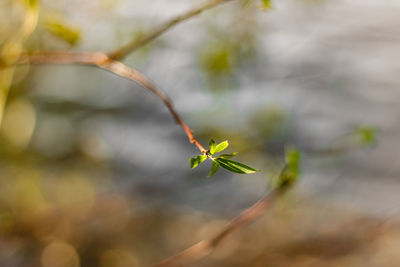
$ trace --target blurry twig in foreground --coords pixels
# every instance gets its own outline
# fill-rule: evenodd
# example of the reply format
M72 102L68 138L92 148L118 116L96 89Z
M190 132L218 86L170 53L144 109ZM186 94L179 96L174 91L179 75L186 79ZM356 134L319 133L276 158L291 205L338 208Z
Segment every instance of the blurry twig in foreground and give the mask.
M221 242L224 238L239 230L248 224L254 221L264 213L278 198L286 190L276 189L265 195L254 204L228 223L221 231L211 238L207 240L203 240L175 255L165 260L154 266L159 267L168 267L189 266L210 254Z
M296 162L291 159L286 159L286 164L283 168L279 176L279 182L277 187L271 191L267 193L254 204L229 222L223 229L210 239L201 241L173 256L162 261L154 266L159 267L177 267L188 266L204 258L212 252L226 237L235 232L240 230L244 227L258 218L265 213L267 209L273 205L278 198L282 195L292 186L296 179L298 174L293 167L298 168L298 166L292 166L298 164L298 158ZM294 153L298 153L293 151L288 153L287 157L293 157Z
M178 24L189 19L198 15L207 10L226 2L233 1L231 0L211 0L193 9L188 11L185 13L175 17L163 24L157 27L152 31L139 38L136 38L124 46L109 53L109 57L115 60L119 60L124 58L131 53L149 43Z

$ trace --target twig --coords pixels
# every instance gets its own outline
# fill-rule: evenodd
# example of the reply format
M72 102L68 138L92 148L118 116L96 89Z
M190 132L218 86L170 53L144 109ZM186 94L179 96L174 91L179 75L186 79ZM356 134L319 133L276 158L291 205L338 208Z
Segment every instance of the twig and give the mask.
M202 13L202 12L217 6L223 3L228 2L233 0L212 0L205 3L200 6L188 11L183 14L176 17L157 27L152 31L139 38L136 38L126 45L116 50L109 53L109 57L115 60L120 60L124 58L131 53L149 43L161 35L181 22L185 21Z
M206 150L194 136L188 125L183 120L175 109L171 100L160 90L145 77L142 73L116 60L109 58L105 53L77 52L39 52L27 54L21 57L17 64L78 64L82 65L95 66L113 73L121 77L128 79L137 83L150 91L163 101L176 122L181 126L191 143L195 144L201 153L205 154Z
M114 51L107 54L102 52L69 52L65 51L47 52L37 52L23 55L16 64L77 64L95 66L110 71L115 74L136 82L142 86L149 90L162 100L167 107L174 119L184 130L190 142L195 144L202 154L206 154L206 150L194 136L188 125L182 119L173 106L172 101L161 91L155 86L142 74L136 70L125 65L118 60L122 59L137 49L149 43L161 35L181 22L185 21L200 14L204 11L233 0L211 0L174 18L161 25L141 38L132 40L130 43ZM6 67L0 65L0 69Z
M201 241L173 256L158 263L155 267L179 267L188 266L202 259L211 253L223 240L226 237L234 232L239 230L250 223L254 221L264 213L277 199L281 195L286 191L289 186L275 189L266 194L254 204L228 223L223 229L210 239Z

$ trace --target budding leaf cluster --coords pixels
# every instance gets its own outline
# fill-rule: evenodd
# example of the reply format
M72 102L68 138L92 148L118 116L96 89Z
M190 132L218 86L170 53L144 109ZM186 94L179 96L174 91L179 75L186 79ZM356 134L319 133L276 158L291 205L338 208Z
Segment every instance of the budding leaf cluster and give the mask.
M212 160L212 165L210 171L208 175L209 177L216 173L220 167L221 167L231 172L242 174L249 174L254 173L260 171L242 163L231 160L229 159L237 155L236 152L229 154L222 154L216 157L214 157L215 154L224 151L229 145L228 141L224 141L218 144L212 139L211 139L209 143L209 150L204 154L197 155L195 158L190 158L190 164L191 168L194 168L204 161L208 158Z

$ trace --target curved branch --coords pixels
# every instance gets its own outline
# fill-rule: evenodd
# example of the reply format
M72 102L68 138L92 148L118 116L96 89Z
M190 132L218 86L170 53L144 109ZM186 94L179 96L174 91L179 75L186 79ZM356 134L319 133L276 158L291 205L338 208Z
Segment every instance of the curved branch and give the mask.
M172 101L161 91L155 86L142 74L136 70L125 65L118 60L123 58L137 49L149 43L161 35L181 22L185 21L200 14L204 11L233 0L211 0L174 18L161 25L150 32L140 39L135 39L126 45L110 53L96 52L69 52L65 51L47 52L36 52L23 55L16 64L77 64L95 66L109 71L120 76L136 82L153 93L164 102L174 119L184 130L190 142L195 144L201 153L205 154L206 150L198 141L194 136L188 125L182 119L173 106ZM0 69L6 67L0 65Z
M178 24L189 19L198 15L207 10L226 2L233 1L231 0L212 0L205 3L200 6L188 11L183 14L176 17L157 27L152 31L139 38L136 38L126 45L116 50L109 53L109 57L115 60L119 60L122 59L139 48L149 43L164 33Z
M128 79L137 83L150 91L163 101L172 115L176 123L180 125L186 134L190 142L195 144L202 154L206 154L206 150L198 141L194 136L188 125L182 119L175 109L170 99L154 85L140 72L116 60L110 58L107 54L99 52L98 53L84 52L39 52L23 55L16 64L78 64L98 67L111 72L121 77ZM290 187L290 184L282 184L282 186L264 195L262 198L231 221L218 233L210 239L201 241L174 256L164 260L155 266L160 267L186 266L200 260L209 254L228 236L236 231L240 230L247 225L252 222L265 213L265 212L277 199L281 195ZM285 166L281 172L280 177L284 174Z
M201 241L173 256L158 263L155 267L176 267L189 266L207 256L228 236L234 232L239 230L250 223L254 221L264 213L278 198L281 195L287 190L288 186L283 186L285 187L275 189L266 194L254 204L228 223L223 229L210 239Z
M163 101L172 115L176 123L180 125L186 134L190 142L195 144L202 154L207 152L194 136L188 125L182 119L175 109L170 99L154 85L140 72L116 60L111 59L107 54L99 52L98 53L84 52L62 52L37 52L23 55L16 64L78 64L98 67L111 72L121 77L128 79L137 83L150 91ZM187 249L161 262L155 266L162 267L184 266L196 262L210 254L225 238L234 232L239 230L250 223L254 221L264 213L289 186L285 185L268 193L249 208L244 211L238 216L228 223L220 232L210 239L201 241Z
M16 64L78 64L82 65L95 66L113 73L119 76L135 82L155 94L166 106L177 124L181 126L191 143L195 144L201 153L205 154L206 150L194 136L190 128L183 120L174 107L172 101L159 89L146 78L142 73L116 60L111 59L107 54L99 52L67 52L62 51L58 52L37 52L23 55Z

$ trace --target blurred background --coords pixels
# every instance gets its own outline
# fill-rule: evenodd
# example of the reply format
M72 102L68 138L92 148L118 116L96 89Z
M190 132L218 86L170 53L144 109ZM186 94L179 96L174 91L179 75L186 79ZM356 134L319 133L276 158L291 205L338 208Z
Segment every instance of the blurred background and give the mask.
M86 267L97 266L106 267L148 266L218 232L229 220L253 203L266 192L283 165L284 147L294 146L302 153L302 177L296 186L258 221L230 237L209 257L195 266L400 266L400 231L399 128L400 96L398 74L400 70L400 3L395 0L340 0L336 1L310 0L272 1L272 8L262 8L262 1L241 1L237 0L220 6L181 24L128 57L124 62L144 73L173 100L178 111L204 145L213 137L218 142L229 139L229 152L239 152L237 159L263 171L252 175L236 175L221 169L211 180L206 178L210 166L205 163L192 171L187 160L198 153L159 99L138 85L97 68L71 65L21 66L0 69L0 266ZM2 64L13 65L21 52L40 50L111 51L204 1L164 0L92 0L87 1L61 0L0 0L0 51Z

